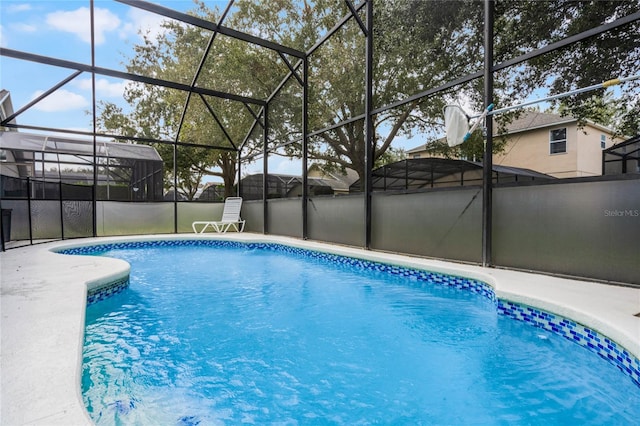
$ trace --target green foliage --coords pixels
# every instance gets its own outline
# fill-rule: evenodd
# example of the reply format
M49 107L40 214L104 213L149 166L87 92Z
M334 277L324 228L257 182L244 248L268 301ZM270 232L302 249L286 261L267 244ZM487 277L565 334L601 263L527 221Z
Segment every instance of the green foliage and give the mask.
M240 144L252 117L242 104L234 105L228 101L196 95L190 97L186 108L187 97L185 93L172 89L135 83L129 83L124 98L133 108L133 114L127 115L119 108L111 104L102 104L99 125L109 132L170 141L174 140L194 145L190 146L178 145L174 151L173 144L152 143L164 161L165 179L165 189L172 189L176 180L178 192L192 200L206 174L222 177L229 196L233 187L237 154L234 147ZM134 73L191 85L212 34L193 27L182 26L174 22L164 22L165 33L155 40L145 37L143 44L136 46L136 55L127 65L127 71ZM224 65L224 61L210 59L217 58L219 51L225 51L230 63L234 57L243 56L236 50L245 46L227 38L226 40L216 40L217 51L213 48L195 83L199 86L218 89L220 82L233 85L235 76ZM200 4L199 12L209 19L216 21L218 12L208 10ZM211 115L210 109L214 111L227 134ZM173 176L174 156L178 172ZM225 149L211 149L211 147L229 148ZM264 89L262 93L266 93L271 89ZM227 79L221 78L226 73Z
M400 148L389 147L382 155L377 158L373 168L377 168L382 166L400 161L406 159L406 152L404 149Z
M524 66L516 67L502 74L500 85L511 96L522 99L541 87L550 87L550 95L558 94L604 82L617 77L636 75L640 72L640 22L636 20L620 28L532 59ZM640 1L576 1L558 0L536 1L505 1L496 2L496 35L495 48L496 62L507 60L519 54L548 45L565 38L629 15L640 10ZM582 121L587 119L611 126L620 134L636 135L640 129L639 98L640 81L625 83L615 99L605 98L606 90L601 89L563 98L553 104L564 114L572 115Z

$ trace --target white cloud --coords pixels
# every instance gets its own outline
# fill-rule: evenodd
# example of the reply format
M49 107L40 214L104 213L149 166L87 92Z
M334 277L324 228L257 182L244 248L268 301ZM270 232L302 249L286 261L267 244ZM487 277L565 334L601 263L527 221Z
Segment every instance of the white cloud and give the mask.
M6 37L4 28L0 23L0 47L8 47L8 41Z
M23 23L19 23L15 22L17 23L12 23L10 26L13 31L18 32L27 33L31 33L37 31L37 27L34 25Z
M111 82L104 78L96 78L96 93L102 96L112 98L122 98L126 86L126 82ZM73 84L82 89L91 90L91 79L78 80L78 81Z
M165 33L166 29L162 27L161 23L167 19L164 17L135 8L131 8L127 15L128 22L123 25L121 33L120 32L121 38L127 38L132 35L148 34L149 38L153 40L157 39L159 35Z
M89 106L90 102L83 96L64 89L59 89L36 104L35 104L33 108L40 111L49 112L54 112L65 111L83 108ZM39 90L35 92L31 98L32 100L43 94L44 92Z
M28 11L32 9L31 5L29 4L23 3L21 4L12 4L8 6L7 7L7 12L11 13L15 13Z
M112 83L105 79L96 79L96 89L98 93L104 96L113 98L117 97L122 98L126 87L127 82L116 82Z
M59 11L48 14L46 18L47 24L56 29L77 35L84 42L90 43L91 39L90 22L90 11L87 7L82 7L73 11ZM95 30L95 43L98 45L104 43L106 38L104 33L117 30L120 25L120 19L114 14L107 9L99 8L94 8Z

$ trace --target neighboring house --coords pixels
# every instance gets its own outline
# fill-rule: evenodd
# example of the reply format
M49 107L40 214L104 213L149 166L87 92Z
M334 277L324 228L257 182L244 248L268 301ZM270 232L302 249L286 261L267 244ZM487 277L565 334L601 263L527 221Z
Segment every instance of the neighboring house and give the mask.
M309 168L308 177L313 178L325 179L331 186L335 195L348 194L350 186L359 179L359 177L356 171L348 168L344 168L344 172L340 171L329 172L322 169L317 165L314 164Z
M505 136L507 140L504 151L493 156L493 162L497 165L524 168L561 178L602 175L602 151L614 145L618 140L613 138L613 131L607 127L588 121L582 127L578 127L578 122L576 118L532 111L527 111L519 118L508 124L506 132L495 137ZM433 156L422 145L407 151L408 158L424 158Z
M267 191L269 199L299 197L302 195L302 176L275 174L269 174L267 181ZM263 189L264 185L262 173L245 176L241 181L241 195L244 200L261 200L263 197ZM308 178L309 196L324 195L329 195L333 194L332 186L326 179Z
M325 172L316 167L312 166L309 170L308 177L308 190L310 196L348 194L350 184L357 179L357 174L348 168L346 174ZM268 198L283 198L300 197L302 194L302 177L295 175L269 174L268 179ZM262 199L263 187L263 176L261 173L245 176L241 181L241 196L246 200L253 200Z
M66 137L26 133L13 131L0 131L0 149L2 153L0 165L0 173L3 191L9 186L21 186L20 182L30 178L34 186L39 184L42 188L56 188L58 182L65 185L92 186L95 178L91 164L94 154L98 165L97 175L97 200L117 200L157 201L162 199L163 183L163 160L155 149L148 145L113 142L98 142L95 147L93 141ZM50 189L44 193L52 193ZM39 192L33 191L34 196Z
M202 189L194 198L199 201L213 202L224 201L224 184L217 182L211 182L204 185Z
M147 145L85 139L76 139L59 135L25 133L3 127L0 131L0 197L10 196L26 197L27 191L26 181L30 181L30 191L33 197L52 198L68 197L72 199L93 199L91 187L97 177L96 197L98 200L135 201L160 201L163 196L163 161L155 148ZM0 90L0 121L13 116L13 108L9 91ZM93 160L98 165L94 177ZM10 122L15 124L15 118Z

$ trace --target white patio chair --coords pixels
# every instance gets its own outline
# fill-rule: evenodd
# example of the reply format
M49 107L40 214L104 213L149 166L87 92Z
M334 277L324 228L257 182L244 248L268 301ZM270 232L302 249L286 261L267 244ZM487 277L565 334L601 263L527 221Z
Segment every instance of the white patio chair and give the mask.
M210 227L218 233L226 233L232 226L238 232L243 232L245 223L245 220L241 219L240 214L242 203L242 197L228 197L225 201L222 219L218 221L196 221L192 223L192 228L195 233L202 234L206 229ZM202 226L202 227L198 232L198 226Z

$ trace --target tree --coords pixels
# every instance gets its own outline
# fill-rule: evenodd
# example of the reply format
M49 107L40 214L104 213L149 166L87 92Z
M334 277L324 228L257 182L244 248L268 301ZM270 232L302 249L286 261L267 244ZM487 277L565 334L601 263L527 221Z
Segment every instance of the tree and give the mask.
M186 142L189 146L178 145L176 158L177 172L173 177L174 148L172 144L152 143L165 162L165 188L171 188L175 178L178 184L177 191L189 199L193 198L205 175L221 176L225 185L225 196L231 196L237 169L237 148L242 141L253 117L248 108L257 113L257 107L208 96L191 95L187 104L187 94L174 89L137 83L128 83L124 98L132 107L133 112L128 115L120 108L112 104L101 104L101 112L98 122L100 127L107 132L138 137ZM165 32L155 39L146 36L143 43L135 47L135 57L131 58L126 66L128 72L188 84L192 83L213 33L167 20L163 25ZM196 85L232 93L264 98L275 88L275 83L268 83L248 77L260 72L257 68L259 63L268 71L266 54L255 47L233 39L218 36L214 41L196 81ZM218 10L210 10L200 2L192 13L217 23L219 16ZM211 149L212 145L223 149Z
M500 108L517 103L514 99L522 99L549 85L549 96L603 82L617 76L634 75L639 72L640 50L640 25L636 21L619 29L535 58L502 71L495 75L494 103ZM495 13L494 63L499 63L638 11L640 4L637 0L625 2L613 1L590 2L586 1L549 0L545 1L497 1ZM603 89L561 99L554 104L554 112L576 117L580 123L590 120L613 127L619 135L637 134L640 130L640 117L637 113L640 100L638 93L639 83L630 83L614 97ZM432 153L447 157L482 158L482 138L474 137L467 143L450 149L442 140L434 140L429 146ZM481 28L465 24L463 32L468 35L467 42L462 49L477 60L470 68L482 69L480 58ZM447 13L440 6L431 13L429 2L408 2L409 9L414 17L410 27L415 27L415 21L428 22L430 13L441 14ZM472 86L460 89L477 112L482 109L481 88ZM525 110L515 110L509 113L493 116L500 135L512 119L517 117ZM427 24L416 27L422 38L433 36L433 26ZM497 138L494 142L494 154L504 148L504 140ZM477 14L469 19L483 22ZM412 19L406 13L402 19ZM467 2L469 7L473 8L473 2ZM456 48L450 45L446 49Z
M376 2L374 18L376 29L374 35L374 107L384 106L431 87L437 87L451 77L463 75L473 70L470 57L453 48L448 55L440 55L449 43L453 46L465 42L469 35L461 29L474 25L474 19L483 9L476 4L465 2L442 2L438 9L441 13L434 16L425 9L426 25L417 20L412 8L421 7L421 3L404 0ZM364 114L365 79L365 36L353 18L310 56L309 124L312 131L352 119ZM401 107L379 113L374 119L374 165L383 162L395 138L400 135L410 135L413 131L426 129L438 124L445 98L439 98L426 101L415 101ZM309 149L309 158L331 170L349 168L355 170L363 181L365 170L365 137L364 120L360 119L322 133L312 140ZM297 24L303 37L292 37L290 41L301 43L318 37L330 29L348 10L335 8L335 2L320 0L310 5L306 2L302 21ZM256 24L261 34L269 34L269 29L280 26L267 21ZM288 154L299 154L300 144L288 145Z
M477 12L475 5L462 2L442 2L435 9L421 2L402 0L375 2L374 19L374 108L385 106L424 90L438 86L450 79L466 74L474 68L471 57L460 53L457 49L447 50L447 45L465 44L469 35L460 29L472 26ZM342 121L364 113L364 89L365 85L364 62L364 38L358 25L353 21L324 45L318 55L317 80L313 88L316 92L312 108L316 110L315 123L330 123ZM409 136L414 131L423 131L437 124L447 101L444 96L429 99L417 100L403 106L376 114L374 121L374 163L379 163L397 136ZM364 120L359 120L321 135L325 149L314 146L309 156L354 169L358 174L364 183L365 163L365 137ZM344 61L345 53L358 59L352 61Z
M640 22L636 20L622 27L530 60L523 66L512 68L501 76L505 93L517 98L524 98L540 87L550 87L549 95L559 94L600 83L619 76L637 75L640 70ZM495 46L496 63L513 58L514 52L523 53L627 16L640 10L640 1L583 1L548 0L544 1L496 2L496 37ZM561 113L572 115L582 122L587 119L614 126L619 134L637 134L640 130L640 116L636 113L640 106L639 81L627 84L615 98L608 98L609 106L605 106L605 88L564 98L555 103ZM609 110L603 117L603 110Z
M374 1L374 108L379 108L483 69L483 1L467 0L436 2L414 0ZM219 173L229 191L237 168L234 152L203 149L207 146L232 146L209 110L213 109L234 143L242 141L253 119L244 105L217 99L192 99L180 127L186 94L170 89L131 84L126 98L135 108L131 118L120 115L112 108L105 108L103 121L139 136L177 138L199 146L179 149L179 180L187 193L204 173ZM348 120L348 124L320 133L311 140L308 158L331 169L352 168L363 178L365 170L365 132L363 119L351 120L364 115L365 77L365 36L353 18L310 56L309 125L311 132ZM638 20L626 26L514 66L495 74L496 105L509 105L550 84L552 94L607 80L613 76L638 72L640 49ZM638 11L640 1L503 1L495 1L495 64ZM306 52L349 11L344 3L332 0L296 1L273 0L264 2L238 1L225 25ZM264 99L269 97L289 70L278 53L218 34L197 80L198 86ZM463 100L476 111L483 109L482 83L481 79L378 113L374 119L374 162L381 162L397 136L441 128L443 105ZM191 84L212 33L181 24L165 23L166 32L155 41L147 37L127 66L128 71ZM287 154L299 156L301 139L301 88L293 77L270 106L269 147L287 143ZM612 121L637 132L640 118L628 112L638 107L637 90L617 96ZM564 99L565 110L583 120L602 113L599 101L585 102L586 97L602 97L602 91ZM191 13L217 23L220 13L199 2ZM456 154L478 158L482 145L481 139L475 139ZM261 138L253 137L247 149L261 149ZM299 60L284 55L294 66ZM509 116L499 117L503 126ZM219 171L210 171L213 164Z

